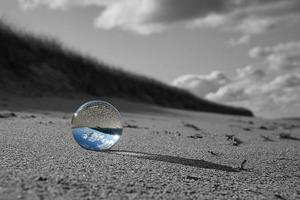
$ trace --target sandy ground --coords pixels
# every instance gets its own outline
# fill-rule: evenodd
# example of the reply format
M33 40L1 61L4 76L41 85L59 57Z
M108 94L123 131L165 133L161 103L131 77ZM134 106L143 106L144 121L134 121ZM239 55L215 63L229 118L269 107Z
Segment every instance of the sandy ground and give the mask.
M123 115L124 129L121 139L110 152L95 152L82 149L72 138L70 126L72 112L82 101L55 100L47 101L39 98L34 104L30 99L12 101L8 98L1 98L0 104L0 199L181 199L300 199L300 139L300 121L294 120L271 120L182 111L149 107L145 105L113 100Z

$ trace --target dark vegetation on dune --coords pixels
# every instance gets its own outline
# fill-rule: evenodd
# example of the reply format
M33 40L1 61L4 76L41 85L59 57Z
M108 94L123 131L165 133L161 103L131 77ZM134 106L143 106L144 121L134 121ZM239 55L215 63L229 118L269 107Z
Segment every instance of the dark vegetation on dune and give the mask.
M129 100L153 104L180 109L238 115L252 116L252 112L246 109L226 106L200 99L187 92L161 83L155 80L133 74L116 69L87 56L80 55L74 51L65 48L55 41L51 39L43 37L37 37L31 34L17 31L4 23L0 21L0 90L19 95L29 95L33 96L38 95L73 96L80 94L91 96L113 97L117 97Z

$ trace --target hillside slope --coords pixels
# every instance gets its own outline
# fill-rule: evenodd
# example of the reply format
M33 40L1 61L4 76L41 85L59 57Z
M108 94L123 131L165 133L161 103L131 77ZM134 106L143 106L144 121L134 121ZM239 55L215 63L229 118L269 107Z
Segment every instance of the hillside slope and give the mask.
M4 23L0 21L0 90L19 95L34 95L75 96L81 94L92 96L117 97L125 99L174 108L237 115L253 116L252 112L246 109L226 106L200 99L185 91L171 87L154 80L144 77L128 73L117 69L111 68L107 65L96 60L79 54L63 47L59 43L44 37L36 37L31 34L16 31Z

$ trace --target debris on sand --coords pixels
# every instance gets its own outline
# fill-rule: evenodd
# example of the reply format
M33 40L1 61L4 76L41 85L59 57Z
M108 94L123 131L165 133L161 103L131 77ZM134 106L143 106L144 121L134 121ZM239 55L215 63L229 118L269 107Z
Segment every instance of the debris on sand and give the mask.
M251 131L251 128L245 127L247 128L243 128L243 130L247 131Z
M208 151L208 153L210 153L212 155L217 156L217 154L216 153L212 151Z
M248 160L245 160L241 163L240 170L245 170L245 168L244 168L247 161Z
M299 142L300 139L292 136L291 135L290 133L281 133L278 135L279 139L285 139L294 140L298 140Z
M199 139L203 138L203 136L199 134L194 134L196 135L188 136L186 137L194 139Z
M275 194L274 196L279 199L280 199L284 200L287 199L278 194Z
M234 137L233 141L233 145L236 146L238 146L244 142L242 141L236 137Z
M201 129L195 125L193 124L187 123L183 123L185 127L188 127L193 129L197 131L200 131Z
M42 176L40 176L35 180L40 181L47 181L47 178Z
M265 126L260 126L259 129L264 130L268 130L270 129Z
M48 122L43 121L39 121L38 124L48 126L46 125L51 125L56 124L52 121L46 121Z
M238 146L244 142L236 137L234 136L236 135L225 135L227 139L227 140L232 141L232 145L237 146Z
M187 175L186 179L197 181L201 178L198 177Z
M36 116L34 115L25 115L27 116L23 116L20 118L25 119L36 118Z
M126 124L125 123L124 128L139 128L139 127L135 125Z
M228 141L229 140L233 140L234 135L227 135L229 134L225 135Z
M166 134L176 136L181 136L181 133L178 131L172 131L164 130L164 134ZM159 132L158 131L158 133L159 133Z
M269 142L273 142L273 140L266 136L262 135L260 135L263 139L264 141Z
M17 117L17 115L15 113L11 112L7 113L0 113L0 118L6 118Z
M126 124L128 123L124 124L124 126L122 127L127 128L141 129L147 129L147 130L150 128L146 127L140 127L136 125Z

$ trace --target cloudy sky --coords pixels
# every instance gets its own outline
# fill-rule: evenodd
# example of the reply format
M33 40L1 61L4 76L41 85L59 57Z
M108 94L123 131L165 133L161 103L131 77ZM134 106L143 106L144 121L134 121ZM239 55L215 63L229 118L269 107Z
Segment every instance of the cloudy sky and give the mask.
M67 46L117 67L140 74L145 75L187 90L200 97L232 105L249 107L258 115L268 117L300 116L300 0L295 0L0 0L0 15L2 20L29 31L44 35L49 35L56 38Z

